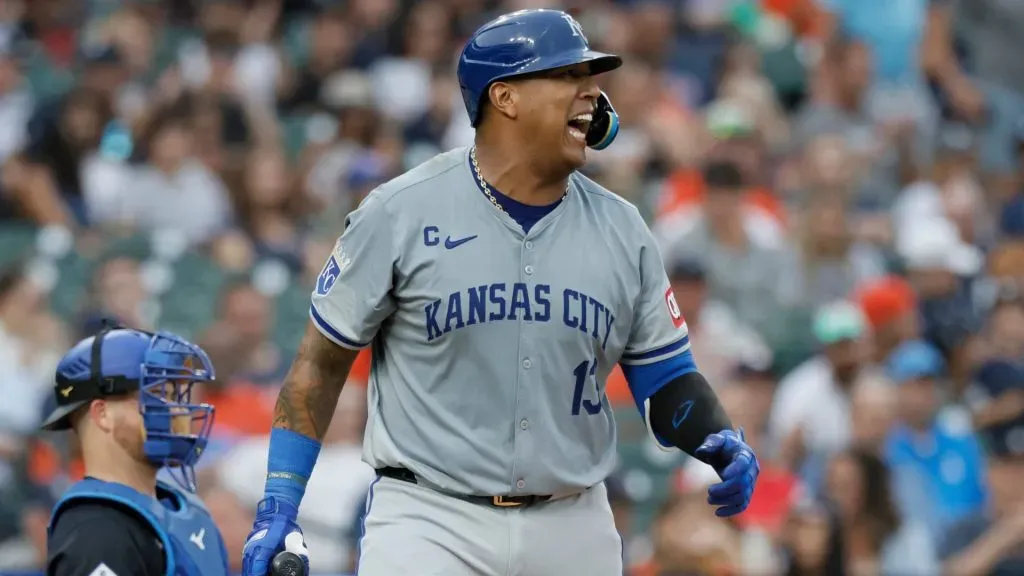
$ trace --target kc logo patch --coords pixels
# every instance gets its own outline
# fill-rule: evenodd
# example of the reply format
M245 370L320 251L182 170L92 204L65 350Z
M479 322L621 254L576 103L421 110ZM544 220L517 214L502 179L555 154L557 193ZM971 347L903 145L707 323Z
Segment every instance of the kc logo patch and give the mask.
M665 294L665 299L668 310L673 323L676 328L680 328L685 322L682 314L675 297L674 293L670 287Z
M351 259L346 255L340 239L318 276L316 288L316 293L321 296L326 296L330 291L338 278L351 264Z
M333 254L332 254L324 266L318 278L316 289L317 294L321 296L326 296L334 285L341 271L340 267L337 260Z

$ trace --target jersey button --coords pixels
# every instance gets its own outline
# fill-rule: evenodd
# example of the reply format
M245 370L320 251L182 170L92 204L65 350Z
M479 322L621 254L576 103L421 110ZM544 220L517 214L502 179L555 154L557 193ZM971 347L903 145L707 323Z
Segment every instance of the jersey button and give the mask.
M531 241L526 241L525 244L526 249L533 249L533 242Z
M520 428L523 430L527 430L529 427L529 423L527 419L522 419L520 422Z
M519 479L516 483L516 488L521 489L525 488L526 484L525 480L523 479Z
M524 269L525 273L528 275L532 275L534 271L534 269L532 265L527 265Z
M532 367L532 361L528 358L527 358L522 361L522 366L526 369L528 369Z

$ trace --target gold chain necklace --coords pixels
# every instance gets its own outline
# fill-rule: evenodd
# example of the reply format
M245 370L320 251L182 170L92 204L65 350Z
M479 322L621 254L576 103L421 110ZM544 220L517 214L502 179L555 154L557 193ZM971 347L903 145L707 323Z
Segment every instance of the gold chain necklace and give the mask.
M487 182L482 175L477 159L475 145L470 152L470 158L477 180L485 195L495 208L511 218L511 215L502 207L493 194ZM566 190L560 200L564 199L568 193L569 189L569 184L567 181Z

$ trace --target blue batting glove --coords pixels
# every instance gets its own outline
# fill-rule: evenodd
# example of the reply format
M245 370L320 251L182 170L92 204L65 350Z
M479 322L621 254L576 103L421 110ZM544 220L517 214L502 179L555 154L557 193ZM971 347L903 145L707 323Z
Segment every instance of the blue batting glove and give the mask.
M749 506L759 473L759 463L752 449L744 442L742 429L738 434L731 430L725 430L719 433L707 436L704 443L695 451L697 456L714 467L722 481L709 487L708 492L708 503L714 506L720 506L714 511L717 517L729 517L741 513Z
M248 537L243 550L242 576L268 576L274 556L283 551L295 553L302 559L305 566L305 573L309 574L309 557L301 529L296 522L298 508L288 500L273 496L267 496L259 503L253 528Z

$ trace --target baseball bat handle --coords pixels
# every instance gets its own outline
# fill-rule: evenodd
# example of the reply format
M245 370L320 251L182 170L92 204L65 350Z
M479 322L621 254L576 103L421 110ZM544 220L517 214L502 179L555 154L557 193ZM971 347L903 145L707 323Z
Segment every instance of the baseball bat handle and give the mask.
M270 576L307 576L304 563L299 555L287 551L283 551L274 556L271 565Z

